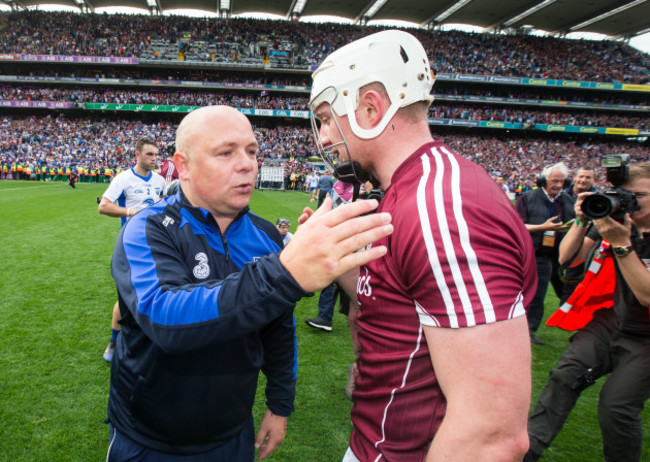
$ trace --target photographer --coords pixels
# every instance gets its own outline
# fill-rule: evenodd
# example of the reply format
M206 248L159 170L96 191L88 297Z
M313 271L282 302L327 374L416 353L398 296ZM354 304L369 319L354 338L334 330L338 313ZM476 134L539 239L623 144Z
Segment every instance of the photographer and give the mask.
M580 193L575 206L576 220L560 245L560 264L572 260L571 265L582 264L589 250L601 237L610 244L611 251L604 253L605 259L613 258L616 283L612 298L614 307L598 309L579 331L571 337L571 343L551 372L548 380L529 419L528 427L530 449L524 461L537 461L559 432L581 392L605 374L610 374L601 390L598 409L599 421L603 438L604 460L618 462L639 461L641 456L642 432L640 414L650 394L650 287L650 169L650 163L629 165L629 176L622 179L622 193L634 198L631 205L625 205L622 211L626 211L619 223L609 216L594 220L591 227L582 207L585 198L594 193ZM583 298L598 295L599 284L586 283L575 291L584 291Z

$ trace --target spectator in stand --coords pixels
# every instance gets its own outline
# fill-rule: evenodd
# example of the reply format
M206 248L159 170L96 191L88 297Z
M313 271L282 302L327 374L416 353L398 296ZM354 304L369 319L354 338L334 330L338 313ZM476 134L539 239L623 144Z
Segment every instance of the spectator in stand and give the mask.
M292 57L281 62L272 57L271 65L296 66L303 68L318 64L334 49L382 28L365 28L349 25L230 18L224 19L137 15L100 15L34 11L2 12L7 27L3 51L10 54L63 55L149 58L159 60L177 61L181 52L185 61L233 62L259 64L263 63L259 47L259 37L274 37L273 48ZM573 40L548 37L467 33L459 31L435 31L413 30L428 51L428 60L436 66L438 72L468 74L497 75L606 82L647 83L650 79L650 60L647 55L623 43L610 41ZM189 35L192 42L181 42L180 30ZM154 40L167 46L161 55ZM201 42L212 51L206 53Z

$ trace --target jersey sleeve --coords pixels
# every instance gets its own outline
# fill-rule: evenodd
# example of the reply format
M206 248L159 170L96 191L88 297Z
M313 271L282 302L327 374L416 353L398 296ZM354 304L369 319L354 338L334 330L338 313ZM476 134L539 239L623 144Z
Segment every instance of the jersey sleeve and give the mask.
M220 278L211 278L202 283L196 283L191 276L193 269L187 267L178 249L178 244L157 220L147 218L154 214L155 206L138 213L124 228L118 237L111 265L112 275L117 285L120 301L145 334L160 348L169 353L179 353L198 349L210 344L227 341L245 334L259 330L286 312L290 313L299 299L307 295L279 261L279 256L275 253L262 257L256 262L245 264L241 270Z
M469 170L460 175L457 164L445 162L433 178L424 176L412 201L398 201L393 223L408 223L401 227L396 225L396 230L391 237L391 252L395 257L396 270L401 274L408 293L412 294L421 323L430 326L458 328L496 322L524 315L526 303L533 299L536 277L531 239L516 212L499 187L482 172Z
M295 390L297 377L297 341L295 333L295 319L292 311L287 311L262 330L261 339L263 344L264 360L262 371L267 378L266 390L267 406L275 415L288 416L294 411Z
M110 184L106 191L104 192L103 196L112 202L116 202L121 195L123 194L125 185L124 182L124 175L117 175Z

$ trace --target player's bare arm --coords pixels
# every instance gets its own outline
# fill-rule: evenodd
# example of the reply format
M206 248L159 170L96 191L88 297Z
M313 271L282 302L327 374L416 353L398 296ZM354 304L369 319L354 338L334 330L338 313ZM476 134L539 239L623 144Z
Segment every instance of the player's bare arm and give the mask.
M137 211L137 210L119 206L103 196L98 207L98 212L105 215L118 218L125 217L129 217L134 215Z
M531 391L531 359L528 329L525 317L521 316L514 319L467 328L454 329L435 327L423 327L436 374L447 400L447 409L445 417L433 441L426 462L474 461L509 462L521 461L528 447L527 422Z

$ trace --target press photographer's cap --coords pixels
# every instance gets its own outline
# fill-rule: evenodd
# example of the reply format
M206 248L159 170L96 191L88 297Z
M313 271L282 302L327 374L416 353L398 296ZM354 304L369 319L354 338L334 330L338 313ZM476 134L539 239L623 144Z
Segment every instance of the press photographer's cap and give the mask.
M290 226L291 224L289 220L285 218L278 218L276 222L276 225L279 226Z

